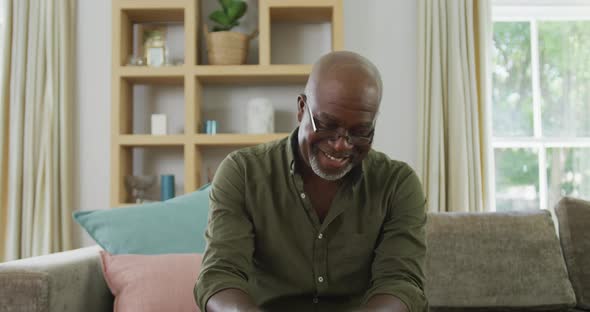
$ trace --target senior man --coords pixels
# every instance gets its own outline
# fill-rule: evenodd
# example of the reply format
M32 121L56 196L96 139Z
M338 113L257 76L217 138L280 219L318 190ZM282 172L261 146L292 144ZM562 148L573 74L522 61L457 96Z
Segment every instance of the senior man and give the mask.
M355 53L342 51L326 54L314 65L303 94L297 97L297 118L300 125L285 139L233 152L221 164L214 178L210 195L210 217L206 236L208 244L194 293L199 307L207 312L228 311L320 311L399 311L420 312L428 310L423 288L423 265L425 254L425 199L418 177L408 165L371 149L382 93L382 82L377 68L365 58Z

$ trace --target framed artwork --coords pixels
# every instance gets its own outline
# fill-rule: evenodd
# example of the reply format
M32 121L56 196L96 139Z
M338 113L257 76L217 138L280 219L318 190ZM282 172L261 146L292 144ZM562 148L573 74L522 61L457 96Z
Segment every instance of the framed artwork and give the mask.
M163 66L165 62L165 47L146 47L146 55L147 65L150 66L158 67L159 66Z
M139 38L138 43L138 49L139 55L143 55L146 61L146 65L151 66L163 66L166 62L166 39L167 29L166 25L160 24L138 24L138 31Z

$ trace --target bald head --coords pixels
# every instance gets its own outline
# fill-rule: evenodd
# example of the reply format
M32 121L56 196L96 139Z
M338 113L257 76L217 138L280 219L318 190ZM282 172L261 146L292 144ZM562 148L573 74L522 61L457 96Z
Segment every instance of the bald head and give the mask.
M334 181L342 178L363 160L370 150L375 129L376 118L381 100L382 86L381 79L378 71L374 65L364 57L352 52L339 51L330 53L319 59L314 65L306 86L305 94L298 96L297 102L298 108L297 116L300 126L298 131L299 151L303 161L314 175L328 181Z
M305 93L312 101L316 99L321 89L330 88L337 88L343 90L352 90L359 92L358 96L375 99L371 105L377 105L377 110L381 99L382 91L382 82L379 72L374 64L364 57L356 53L348 51L335 51L327 54L323 56L314 64L305 88Z

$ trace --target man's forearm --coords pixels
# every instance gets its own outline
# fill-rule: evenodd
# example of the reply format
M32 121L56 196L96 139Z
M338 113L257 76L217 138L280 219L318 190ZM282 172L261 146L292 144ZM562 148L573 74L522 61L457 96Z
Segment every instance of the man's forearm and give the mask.
M207 302L206 307L207 312L257 312L261 311L255 304L248 294L238 289L225 289L213 295Z
M401 300L394 296L390 295L375 295L369 299L366 305L360 309L354 312L409 312L405 304Z

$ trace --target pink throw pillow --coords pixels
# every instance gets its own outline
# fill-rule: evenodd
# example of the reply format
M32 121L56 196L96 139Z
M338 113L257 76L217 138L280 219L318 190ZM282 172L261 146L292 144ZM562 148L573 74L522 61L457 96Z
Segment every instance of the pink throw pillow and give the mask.
M139 311L145 312L158 311L183 311L192 312L199 311L194 299L193 290L201 267L202 255L198 254L174 254L152 255L112 255L105 251L101 251L102 270L106 281L115 298L114 307L114 312Z

